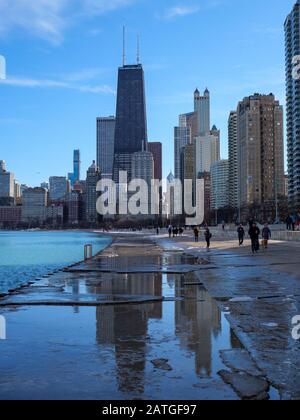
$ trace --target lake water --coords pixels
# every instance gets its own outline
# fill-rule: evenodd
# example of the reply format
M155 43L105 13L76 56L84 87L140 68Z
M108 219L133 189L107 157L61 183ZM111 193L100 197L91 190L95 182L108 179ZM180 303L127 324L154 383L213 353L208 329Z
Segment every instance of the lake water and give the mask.
M105 248L111 241L109 237L97 233L81 232L42 232L38 231L32 232L0 232L0 293L6 292L36 278L44 275L52 271L77 262L83 259L83 253L84 245L89 243L93 245L93 252L96 253Z

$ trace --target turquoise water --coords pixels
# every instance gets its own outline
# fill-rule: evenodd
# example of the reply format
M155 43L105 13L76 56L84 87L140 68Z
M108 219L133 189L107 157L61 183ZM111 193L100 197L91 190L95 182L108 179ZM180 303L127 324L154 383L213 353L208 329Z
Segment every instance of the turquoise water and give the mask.
M82 232L0 232L0 293L6 292L36 278L44 275L52 271L77 262L83 259L83 250L85 244L92 244L94 254L105 248L111 241L109 237L94 233Z

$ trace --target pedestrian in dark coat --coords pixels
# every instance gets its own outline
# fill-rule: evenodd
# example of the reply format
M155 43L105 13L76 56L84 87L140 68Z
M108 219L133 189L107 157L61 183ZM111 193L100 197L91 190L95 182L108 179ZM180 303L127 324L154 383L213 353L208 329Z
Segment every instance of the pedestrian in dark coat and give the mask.
M207 245L207 249L211 248L210 247L212 235L209 229L210 228L206 228L205 232L204 236L205 234L205 238Z
M194 236L195 242L199 242L199 231L198 227L195 227L194 230Z
M240 225L237 230L238 234L239 244L239 246L243 245L244 241L245 233L245 231L242 225Z
M268 243L271 238L271 231L268 225L269 224L265 224L265 225L262 231L263 245L264 249L267 249L268 247Z
M260 247L259 242L260 230L256 224L255 222L249 230L249 234L251 241L251 245L253 254L257 253L258 252Z

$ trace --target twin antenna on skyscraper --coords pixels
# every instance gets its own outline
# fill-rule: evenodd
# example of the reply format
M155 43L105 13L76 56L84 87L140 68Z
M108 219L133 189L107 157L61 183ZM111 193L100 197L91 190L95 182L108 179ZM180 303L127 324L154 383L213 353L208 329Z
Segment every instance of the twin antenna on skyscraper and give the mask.
M126 28L127 27L123 26L123 68L126 64ZM140 38L138 33L137 38L137 64L140 64Z

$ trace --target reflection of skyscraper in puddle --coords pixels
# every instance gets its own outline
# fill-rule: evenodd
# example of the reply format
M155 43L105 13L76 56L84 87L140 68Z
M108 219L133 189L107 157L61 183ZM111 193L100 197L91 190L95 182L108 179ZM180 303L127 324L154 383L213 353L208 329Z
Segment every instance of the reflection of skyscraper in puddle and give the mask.
M114 347L118 382L120 391L127 393L142 394L144 391L144 375L146 360L148 320L151 318L156 318L160 319L162 316L162 303L154 303L156 304L124 305L98 306L96 312L96 325L97 343L102 346L107 346ZM132 274L126 275L110 274L94 289L94 293L112 295L127 295L138 296L142 295L157 296L161 296L162 292L162 274Z
M205 289L199 286L188 285L184 287L184 283L195 282L195 276L191 273L176 280L176 296L183 296L186 298L182 301L176 301L175 309L176 334L180 339L181 345L185 348L195 353L195 367L197 375L205 374L210 376L212 372L212 367L213 335L218 336L221 331L221 313L215 301L210 297Z

